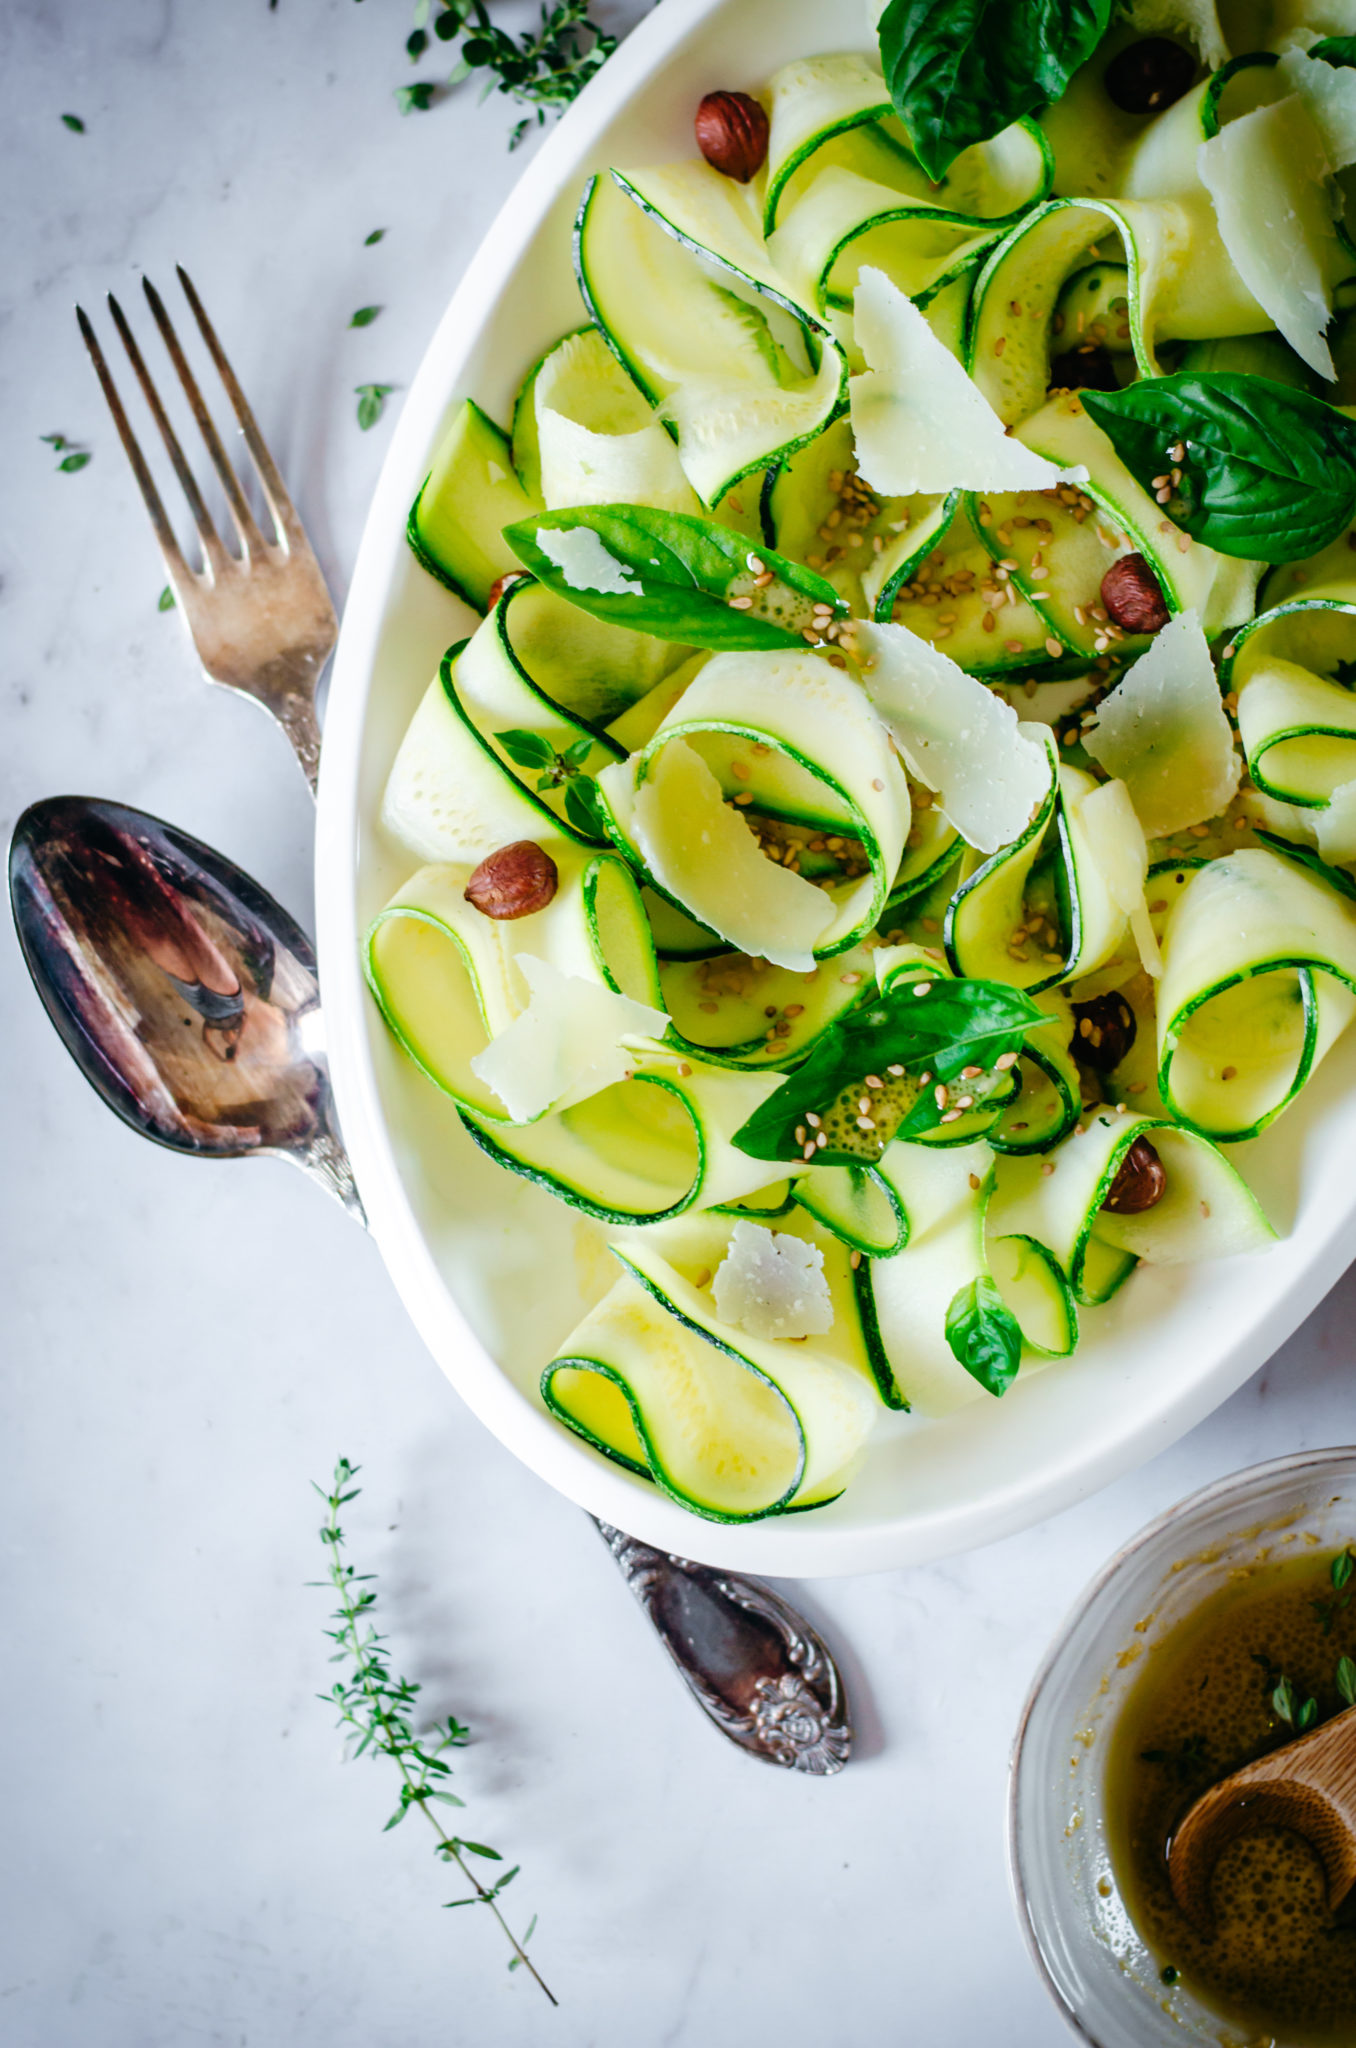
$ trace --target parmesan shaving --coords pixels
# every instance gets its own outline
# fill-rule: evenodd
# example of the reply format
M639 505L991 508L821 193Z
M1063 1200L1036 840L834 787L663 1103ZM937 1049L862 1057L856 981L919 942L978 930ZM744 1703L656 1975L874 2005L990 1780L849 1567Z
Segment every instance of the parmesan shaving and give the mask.
M880 269L861 268L854 303L855 335L869 369L850 380L851 420L862 478L877 492L892 496L947 492L956 488L1001 492L1049 489L1061 481L1086 482L1087 468L1061 469L1009 436L1001 420L914 303Z
M1326 808L1309 814L1313 820L1314 834L1320 856L1331 864L1345 866L1356 862L1356 781L1349 781L1336 787Z
M529 1005L470 1062L472 1072L501 1099L514 1123L530 1122L547 1111L564 1109L628 1077L635 1065L635 1052L626 1050L622 1040L661 1038L669 1023L667 1015L583 977L565 974L546 960L520 953L516 962L532 991Z
M1298 93L1230 121L1197 151L1198 174L1211 196L1222 240L1240 279L1288 343L1325 380L1334 381L1337 375L1324 333L1332 314L1328 278L1336 273L1341 257L1327 184L1329 165L1318 126Z
M538 528L535 535L536 544L561 572L567 584L574 589L611 594L625 594L642 590L641 580L611 554L596 531L587 526L558 530L543 526Z
M1356 71L1310 57L1299 49L1292 49L1282 56L1276 71L1286 88L1301 99L1320 138L1330 171L1336 171L1356 161Z
M1097 723L1083 736L1086 752L1112 776L1123 780L1146 836L1166 836L1213 817L1236 793L1242 771L1206 639L1193 609L1171 620L1098 707Z
M683 740L672 740L652 759L647 777L636 790L633 816L637 842L651 874L661 889L739 950L790 970L808 971L815 965L813 947L835 920L831 898L812 883L767 859L742 815L725 803L719 780L698 753ZM608 778L631 772L620 762L598 778L606 789Z
M1018 837L1049 790L1052 772L1045 732L1020 725L1012 706L958 666L948 655L899 624L857 621L852 637L866 692L916 780L940 795L943 813L972 847L989 854Z
M822 1249L791 1234L780 1234L742 1219L734 1224L729 1251L714 1275L713 1294L720 1319L760 1339L791 1340L827 1333L835 1323Z

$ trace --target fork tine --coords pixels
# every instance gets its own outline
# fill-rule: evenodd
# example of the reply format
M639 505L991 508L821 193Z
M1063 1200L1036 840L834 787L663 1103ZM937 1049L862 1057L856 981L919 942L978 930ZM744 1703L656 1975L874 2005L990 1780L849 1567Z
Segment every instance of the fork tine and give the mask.
M244 498L241 488L161 298L149 279L143 278L143 290L184 390L225 494L243 546L256 553L264 549L264 539Z
M261 434L251 409L192 282L182 265L176 265L176 273L212 360L234 409L244 440L256 466L275 525L280 535L284 534L293 550L310 546L279 471Z
M108 294L109 310L192 512L204 555L214 574L220 573L227 565L228 554L217 532L143 358L129 324L116 298Z
M130 425L91 323L82 308L76 306L77 321L105 398L145 503L172 586L181 603L195 583L181 551L175 533L166 515L155 484Z

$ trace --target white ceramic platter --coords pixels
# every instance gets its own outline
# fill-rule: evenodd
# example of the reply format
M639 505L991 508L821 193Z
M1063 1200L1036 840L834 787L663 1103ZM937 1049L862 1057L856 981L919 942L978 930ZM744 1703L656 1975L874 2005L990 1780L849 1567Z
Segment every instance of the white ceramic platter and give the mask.
M318 928L330 1051L342 1124L375 1235L400 1294L435 1358L478 1417L539 1475L591 1512L657 1545L720 1566L794 1575L831 1575L901 1566L993 1540L1058 1510L1163 1448L1230 1394L1306 1316L1356 1253L1356 1035L1348 1035L1281 1125L1237 1154L1284 1238L1265 1256L1181 1269L1141 1270L1093 1324L1074 1359L939 1423L884 1415L864 1467L839 1502L817 1512L734 1528L702 1521L586 1446L548 1416L536 1393L541 1368L606 1283L611 1260L599 1231L547 1195L492 1165L464 1136L451 1105L396 1052L361 981L358 936L414 864L377 825L381 791L399 739L446 646L472 629L472 615L417 566L404 541L405 517L451 409L469 394L503 421L524 371L582 316L571 263L571 223L584 178L593 170L691 154L691 114L704 91L756 83L792 56L870 44L867 0L662 0L551 134L503 210L451 302L404 406L362 542L334 669L321 778L317 859Z

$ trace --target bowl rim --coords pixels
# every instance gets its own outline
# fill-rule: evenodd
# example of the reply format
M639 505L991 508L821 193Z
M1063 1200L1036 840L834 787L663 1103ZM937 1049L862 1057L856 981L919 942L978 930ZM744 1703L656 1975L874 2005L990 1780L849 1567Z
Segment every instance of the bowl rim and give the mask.
M1032 1720L1056 1664L1100 1595L1134 1558L1192 1512L1223 1504L1252 1484L1317 1471L1332 1463L1356 1464L1356 1444L1317 1447L1263 1461L1210 1482L1165 1509L1124 1542L1084 1586L1060 1622L1031 1681L1013 1738L1008 1775L1006 1840L1008 1881L1015 1912L1027 1951L1051 1999L1072 2031L1091 2048L1106 2048L1106 2044L1087 2029L1078 2013L1070 2006L1049 1965L1035 1925L1022 1872L1022 1829L1019 1806L1021 1768Z
M1307 1219L1302 1262L1262 1293L1248 1319L1201 1369L1125 1412L1052 1434L1049 1449L1027 1463L1016 1457L981 1486L842 1524L797 1515L732 1526L705 1521L589 1448L522 1392L476 1337L437 1262L398 1160L369 1035L368 998L359 962L357 898L366 726L394 577L405 556L405 516L450 403L464 387L469 359L534 234L627 100L716 19L735 17L748 0L669 0L641 21L547 137L493 221L433 333L395 426L363 532L333 667L320 776L315 859L317 939L336 1107L376 1242L404 1306L432 1354L472 1411L522 1462L585 1510L656 1545L719 1568L826 1577L895 1568L947 1556L1008 1536L1071 1504L1171 1444L1237 1388L1314 1308L1356 1253L1356 1194Z

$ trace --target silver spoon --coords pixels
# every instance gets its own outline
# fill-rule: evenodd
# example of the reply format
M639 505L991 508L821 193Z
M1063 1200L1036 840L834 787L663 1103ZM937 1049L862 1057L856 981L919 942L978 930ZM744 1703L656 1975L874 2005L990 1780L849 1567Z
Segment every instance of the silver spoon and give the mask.
M334 1116L314 955L302 929L259 885L218 853L166 823L114 802L57 796L34 804L19 819L9 853L10 896L20 944L37 992L66 1047L97 1093L133 1130L172 1149L207 1158L282 1157L302 1167L362 1223L366 1219ZM821 1776L841 1770L851 1754L851 1730L839 1672L820 1638L782 1598L757 1581L663 1553L599 1522L600 1532L696 1700L725 1735L763 1760Z

